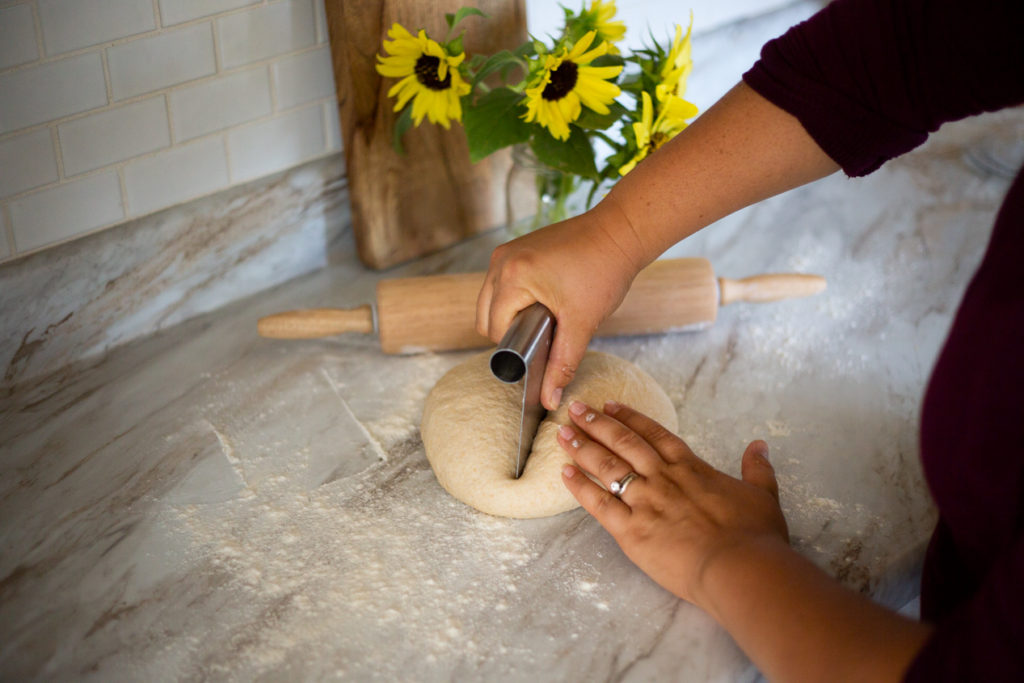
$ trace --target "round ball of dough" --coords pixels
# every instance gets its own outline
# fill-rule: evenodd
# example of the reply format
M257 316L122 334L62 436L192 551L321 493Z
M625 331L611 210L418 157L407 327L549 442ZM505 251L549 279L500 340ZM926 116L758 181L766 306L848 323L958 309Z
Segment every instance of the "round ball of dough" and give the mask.
M490 351L472 357L452 369L439 380L426 399L421 430L427 457L440 484L457 499L483 512L503 517L532 518L554 515L577 507L578 503L561 481L561 469L572 461L556 441L559 425L569 424L568 405L574 400L580 400L599 410L607 400L614 400L632 407L656 420L673 432L677 429L677 416L671 401L653 378L632 363L612 355L590 351L583 359L572 382L565 389L561 407L542 421L521 477L514 478L521 406L521 386L505 384L494 378L489 367Z

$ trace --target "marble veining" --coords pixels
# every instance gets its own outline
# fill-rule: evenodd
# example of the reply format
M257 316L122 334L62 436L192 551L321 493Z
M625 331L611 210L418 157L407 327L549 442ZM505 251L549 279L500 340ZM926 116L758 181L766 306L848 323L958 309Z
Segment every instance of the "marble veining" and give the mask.
M657 587L630 563L598 525L580 510L541 520L504 520L477 513L449 497L432 478L417 431L423 399L436 380L467 353L384 356L371 336L288 343L255 336L258 316L293 307L357 305L371 300L380 274L365 272L343 248L334 266L68 366L59 373L27 379L0 398L0 667L9 680L325 679L438 680L756 680L758 672L710 617ZM703 332L600 340L594 347L633 360L660 381L678 410L681 435L710 463L736 475L743 446L754 437L769 440L795 547L852 588L896 608L916 595L916 576L934 515L918 466L917 425L922 389L963 290L983 251L993 217L1009 181L964 160L973 150L1020 140L1024 110L947 125L926 147L857 182L837 175L739 213L674 248L670 255L701 254L724 276L793 270L825 274L830 288L814 299L722 308L715 324ZM390 271L388 277L481 269L501 235L495 232Z
M15 385L89 357L324 266L350 226L343 160L336 155L271 178L262 180L184 205L0 266L0 385Z

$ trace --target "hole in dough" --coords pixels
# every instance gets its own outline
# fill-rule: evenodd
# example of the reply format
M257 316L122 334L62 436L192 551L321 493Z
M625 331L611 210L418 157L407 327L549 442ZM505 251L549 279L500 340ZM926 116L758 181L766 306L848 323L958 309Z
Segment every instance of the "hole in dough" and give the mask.
M673 432L677 430L677 416L670 399L651 376L630 362L609 354L591 351L586 354L572 382L566 387L561 407L542 421L521 478L513 478L520 417L521 386L504 384L493 377L489 365L489 351L471 357L445 374L432 389L425 402L421 431L427 457L440 484L457 499L483 512L502 517L531 518L551 516L579 506L562 482L561 469L572 461L557 442L556 436L559 425L569 424L568 405L573 400L580 400L599 410L609 398L626 404L651 417Z

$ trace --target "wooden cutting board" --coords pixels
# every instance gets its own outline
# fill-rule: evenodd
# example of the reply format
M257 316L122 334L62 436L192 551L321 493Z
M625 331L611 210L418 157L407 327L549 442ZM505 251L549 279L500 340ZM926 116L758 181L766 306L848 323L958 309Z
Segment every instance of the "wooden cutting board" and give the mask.
M454 124L448 131L425 120L420 127L410 129L403 139L407 155L402 157L392 149L393 102L386 94L394 81L380 77L374 67L388 29L396 21L415 34L421 27L435 40L443 41L448 30L443 16L468 3L463 0L325 0L357 251L363 264L380 270L437 250L505 222L504 185L511 162L507 149L474 165L469 162L466 138L460 125ZM479 0L473 4L487 14L489 18L469 17L460 26L466 30L465 47L468 54L492 54L500 49L516 47L526 39L525 0Z

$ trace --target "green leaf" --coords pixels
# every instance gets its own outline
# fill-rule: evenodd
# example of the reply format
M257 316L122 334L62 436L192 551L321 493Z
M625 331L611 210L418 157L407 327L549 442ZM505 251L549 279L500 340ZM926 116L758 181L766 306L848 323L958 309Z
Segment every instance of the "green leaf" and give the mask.
M461 32L460 35L446 43L444 47L447 53L453 55L458 55L464 53L463 40L463 35Z
M471 161L475 163L501 148L528 141L532 127L520 118L518 108L523 96L508 88L496 88L477 100L475 104L464 108L463 123L468 142Z
M606 114L600 114L588 108L584 107L580 116L574 123L581 128L591 130L604 130L610 127L620 120L628 111L624 106L615 101L609 105L609 112Z
M445 18L449 28L451 29L467 17L473 15L487 18L486 14L477 8L464 6L458 9L454 14L450 13L445 13Z
M393 130L392 143L393 148L400 156L405 156L406 154L401 138L408 130L412 124L411 104L405 107L395 122Z
M514 50L514 54L524 60L537 54L537 44L531 40L523 43Z
M619 55L605 54L596 58L591 62L591 66L599 67L612 66L625 66L625 61L623 57Z
M593 152L589 139L582 129L574 125L570 125L570 137L564 141L554 138L546 128L541 128L534 133L530 141L531 148L540 162L561 172L574 174L589 179L596 179L598 175Z
M513 66L522 66L521 60L508 50L502 50L487 59L475 74L472 83L475 88L477 83L491 74L506 67Z

